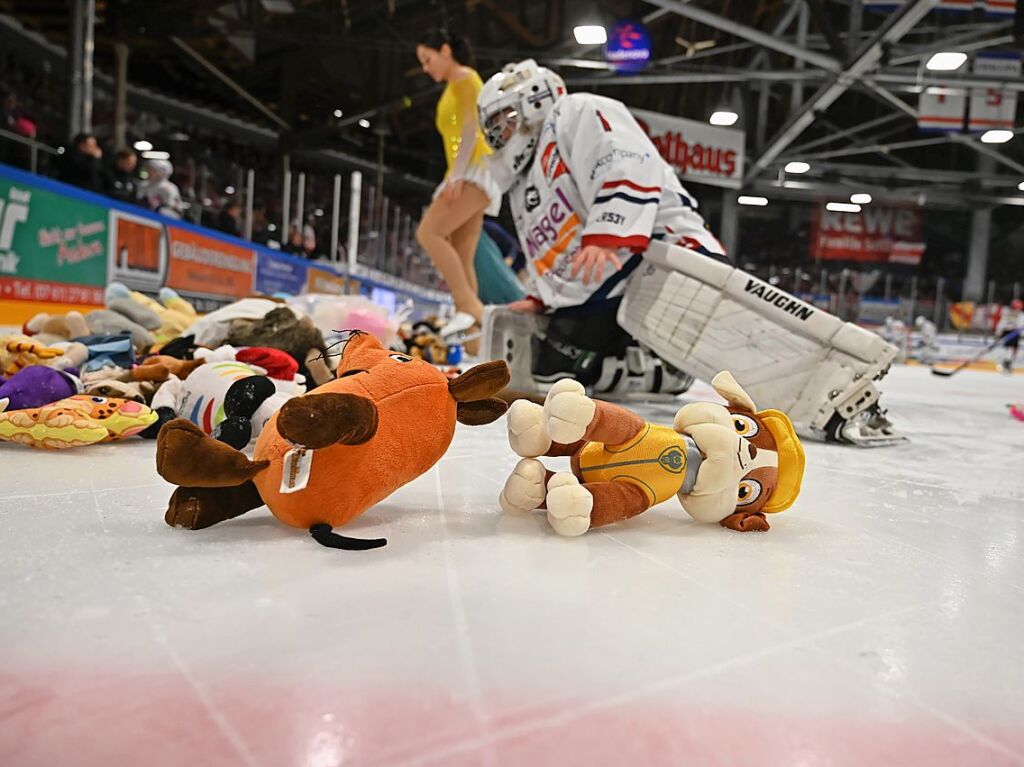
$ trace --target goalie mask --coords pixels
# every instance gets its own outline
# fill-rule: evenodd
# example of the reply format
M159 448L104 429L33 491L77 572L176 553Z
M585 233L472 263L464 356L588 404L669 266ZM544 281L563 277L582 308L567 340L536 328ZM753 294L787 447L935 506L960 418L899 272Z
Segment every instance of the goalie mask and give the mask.
M495 153L497 161L514 175L526 169L532 159L543 123L556 101L566 93L565 84L559 76L546 68L538 66L534 60L529 59L517 63L509 64L485 83L478 98L479 121L487 143Z

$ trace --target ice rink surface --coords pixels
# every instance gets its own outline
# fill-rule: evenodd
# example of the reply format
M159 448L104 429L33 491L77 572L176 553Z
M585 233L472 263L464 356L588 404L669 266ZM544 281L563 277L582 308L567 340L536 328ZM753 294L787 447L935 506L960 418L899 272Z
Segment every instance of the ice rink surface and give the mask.
M883 403L912 442L904 447L870 450L806 444L808 465L802 498L763 534L741 534L692 522L671 502L625 524L569 540L553 535L542 515L514 518L501 515L495 499L515 459L505 443L504 424L461 429L444 461L343 531L353 536L387 536L388 547L368 553L321 549L304 532L281 526L265 508L206 531L171 530L161 519L171 490L155 473L153 443L141 441L53 453L0 444L4 493L0 505L0 766L249 765L312 767L339 765L1007 765L1024 763L1024 426L1007 415L1005 403L1024 400L1024 377L967 371L947 379L902 366L882 382ZM670 423L672 407L645 409ZM701 384L686 399L715 397Z

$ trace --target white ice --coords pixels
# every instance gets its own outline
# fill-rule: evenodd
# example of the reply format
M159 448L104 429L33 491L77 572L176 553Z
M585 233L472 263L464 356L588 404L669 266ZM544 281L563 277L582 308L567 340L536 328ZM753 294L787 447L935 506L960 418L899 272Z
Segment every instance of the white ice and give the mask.
M553 535L542 516L512 518L500 514L495 498L516 460L505 444L503 424L460 429L447 457L434 469L343 530L353 536L389 538L386 549L346 553L322 548L302 532L280 525L264 508L206 531L167 528L162 517L171 488L155 475L153 443L141 441L52 453L0 444L4 493L0 506L0 766L245 765L325 767L336 765L1024 765L1024 424L1009 417L1005 403L1024 400L1024 377L966 371L948 379L931 376L926 368L898 368L882 384L884 405L913 442L903 447L867 450L810 444L803 495L765 534L741 534L692 522L671 502L619 526L567 540ZM646 414L667 418L672 410L659 405ZM710 396L701 385L688 398Z

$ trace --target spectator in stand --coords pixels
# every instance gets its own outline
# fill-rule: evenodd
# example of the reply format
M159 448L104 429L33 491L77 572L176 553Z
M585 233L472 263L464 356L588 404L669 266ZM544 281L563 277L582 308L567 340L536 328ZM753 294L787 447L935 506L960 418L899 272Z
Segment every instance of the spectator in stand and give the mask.
M302 251L300 255L310 260L315 260L317 257L317 240L314 229L310 224L305 224L302 230Z
M281 251L299 256L304 256L304 249L302 232L297 224L292 224L289 229L287 240L282 243Z
M142 195L149 209L170 218L181 219L183 210L182 200L179 187L170 180L173 173L173 165L167 160L148 160L144 167L147 173L147 179L142 188Z
M236 199L232 198L225 203L218 215L216 226L217 229L228 234L238 237L242 236L241 223L241 208L240 204Z
M0 129L28 139L36 139L36 124L21 111L16 96L12 91L0 91ZM28 146L5 139L0 144L0 162L5 162L24 169L31 169L31 150Z
M138 203L140 195L141 180L137 173L138 159L136 153L131 149L121 149L116 152L114 166L108 172L106 176L106 195L125 203L134 204Z
M70 148L62 155L58 177L62 181L95 192L102 192L104 188L102 168L101 164L103 153L94 134L81 133L73 137Z

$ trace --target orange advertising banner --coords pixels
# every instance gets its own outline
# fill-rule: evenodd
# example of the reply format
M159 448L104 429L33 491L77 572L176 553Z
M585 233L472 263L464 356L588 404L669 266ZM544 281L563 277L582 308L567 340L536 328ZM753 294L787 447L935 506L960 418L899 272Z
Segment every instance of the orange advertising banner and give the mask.
M254 252L250 249L168 224L167 229L170 246L167 285L174 289L194 293L223 296L244 297L252 294L255 268Z
M346 293L346 280L344 277L331 272L313 267L308 269L307 282L307 292L314 293L334 294L341 295Z

